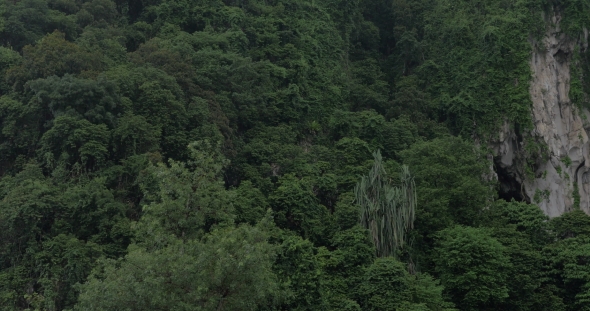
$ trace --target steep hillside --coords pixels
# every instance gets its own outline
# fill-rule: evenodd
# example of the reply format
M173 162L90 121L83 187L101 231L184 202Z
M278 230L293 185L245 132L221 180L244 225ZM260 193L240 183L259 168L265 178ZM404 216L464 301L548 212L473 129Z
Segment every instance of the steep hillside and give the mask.
M589 131L590 60L587 43L590 14L590 0L113 0L1 0L0 16L0 311L9 310L457 310L588 310L590 283L590 186Z

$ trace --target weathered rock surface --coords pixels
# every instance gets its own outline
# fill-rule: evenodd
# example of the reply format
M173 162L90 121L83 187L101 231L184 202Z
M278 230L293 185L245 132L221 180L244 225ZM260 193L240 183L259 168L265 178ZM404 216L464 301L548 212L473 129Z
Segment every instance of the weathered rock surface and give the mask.
M525 157L522 140L508 124L503 127L499 139L491 144L496 156L496 168L515 180L520 187L520 193L524 199L538 205L550 217L558 216L574 208L574 197L579 193L581 209L590 213L590 145L588 135L590 115L587 111L581 111L570 101L569 94L571 74L572 58L576 46L583 48L587 35L580 36L583 40L573 39L562 33L559 28L560 16L555 14L542 41L531 41L533 51L530 64L533 75L530 86L532 105L531 117L534 125L532 136L547 147L542 156L533 160L534 174L525 173L524 166ZM509 188L515 185L503 185ZM578 190L576 195L575 186Z

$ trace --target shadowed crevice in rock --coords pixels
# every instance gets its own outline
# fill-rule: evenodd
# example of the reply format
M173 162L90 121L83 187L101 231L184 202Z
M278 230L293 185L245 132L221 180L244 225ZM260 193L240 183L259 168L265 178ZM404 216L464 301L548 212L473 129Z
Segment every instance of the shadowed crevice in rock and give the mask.
M500 199L508 201L512 201L513 200L521 202L523 201L531 203L526 196L523 191L522 185L517 179L514 174L514 172L510 172L509 168L504 167L499 163L500 159L498 156L494 160L494 164L495 172L498 178L498 191Z

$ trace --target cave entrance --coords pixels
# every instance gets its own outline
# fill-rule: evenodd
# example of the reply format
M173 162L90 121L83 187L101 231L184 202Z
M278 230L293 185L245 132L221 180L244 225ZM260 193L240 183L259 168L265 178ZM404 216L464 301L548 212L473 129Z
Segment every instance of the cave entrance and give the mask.
M498 193L500 198L507 201L511 201L513 200L521 202L525 202L527 201L525 197L522 192L522 187L521 183L517 181L514 173L503 167L495 160L495 170L498 177L499 185Z

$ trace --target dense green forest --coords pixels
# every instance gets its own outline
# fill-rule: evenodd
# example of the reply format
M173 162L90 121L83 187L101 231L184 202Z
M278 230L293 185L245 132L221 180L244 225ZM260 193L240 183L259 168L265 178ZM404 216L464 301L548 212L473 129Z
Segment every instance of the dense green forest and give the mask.
M0 16L0 310L7 310L301 310L434 310L590 310L590 218L579 209L550 220L538 207L500 193L497 180L489 177L493 164L483 143L506 119L520 128L531 127L529 89L531 47L527 38L543 36L550 10L563 14L562 30L575 37L590 26L590 0L1 0Z

